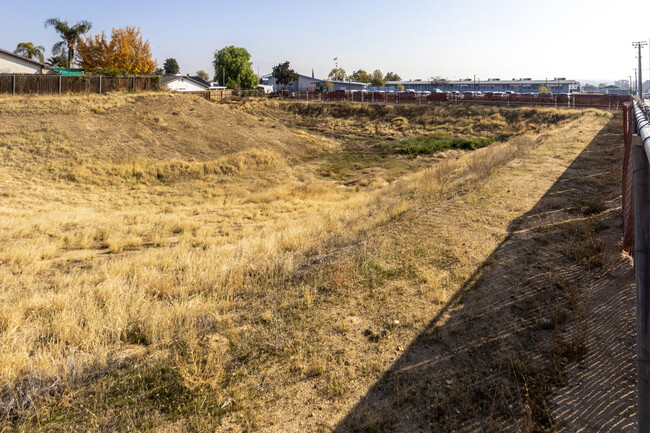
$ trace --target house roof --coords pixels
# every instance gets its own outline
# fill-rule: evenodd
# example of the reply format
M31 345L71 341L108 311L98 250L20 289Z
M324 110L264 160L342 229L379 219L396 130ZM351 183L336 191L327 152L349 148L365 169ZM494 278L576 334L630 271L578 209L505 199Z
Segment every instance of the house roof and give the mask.
M189 81L193 82L198 85L206 88L206 89L210 87L209 83L202 80L199 81L194 78L198 77L194 77L179 75L166 75L161 78L161 85L165 85L177 80L181 79L185 79Z
M203 84L208 87L211 87L211 84L207 81L198 76L188 76L186 77L192 79L192 80L200 83Z
M325 80L312 77L307 75L299 74L298 73L299 78L303 78L311 80L313 80L316 82L321 82L325 81ZM260 79L269 78L273 78L273 74L271 72L270 74L266 74L259 77Z
M370 83L364 83L355 81L341 80L327 80L331 82L331 83L338 84L348 84L366 86L370 86Z
M18 59L40 66L40 67L49 69L51 68L50 66L40 62L33 60L29 59L25 57L14 53L3 49L0 49L0 53L5 54Z

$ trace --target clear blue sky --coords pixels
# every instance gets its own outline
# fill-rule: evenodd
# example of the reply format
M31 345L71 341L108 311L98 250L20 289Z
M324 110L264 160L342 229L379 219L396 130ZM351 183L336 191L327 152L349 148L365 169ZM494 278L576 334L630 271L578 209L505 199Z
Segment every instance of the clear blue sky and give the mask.
M497 77L507 79L515 77L550 78L558 76L577 79L621 79L633 74L637 59L631 41L649 39L650 33L648 18L636 28L631 27L627 13L632 11L634 17L650 17L650 3L641 0L607 1L552 0L548 1L409 0L400 2L380 0L283 1L183 1L115 0L109 2L32 0L26 4L16 1L3 3L3 23L0 27L0 48L13 51L19 42L33 42L46 47L46 56L51 56L51 47L59 39L52 28L44 29L43 21L57 16L72 24L85 18L93 23L92 34L128 25L140 26L144 37L150 41L153 54L160 66L168 56L176 58L183 73L193 74L201 68L213 76L212 62L214 51L228 45L245 47L251 54L255 73L268 73L273 65L288 59L298 72L323 77L334 67L334 57L349 74L356 69L394 71L406 79L440 76L451 79L477 76L482 79ZM644 76L649 77L649 51L644 51Z

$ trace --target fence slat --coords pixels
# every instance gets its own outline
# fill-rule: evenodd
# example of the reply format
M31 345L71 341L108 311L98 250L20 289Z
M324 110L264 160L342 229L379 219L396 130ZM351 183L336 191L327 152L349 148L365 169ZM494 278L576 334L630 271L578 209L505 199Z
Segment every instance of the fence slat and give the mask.
M87 75L81 76L72 76L29 74L0 74L0 94L51 94L74 93L105 93L109 91L147 91L160 90L160 76L138 76L120 77Z

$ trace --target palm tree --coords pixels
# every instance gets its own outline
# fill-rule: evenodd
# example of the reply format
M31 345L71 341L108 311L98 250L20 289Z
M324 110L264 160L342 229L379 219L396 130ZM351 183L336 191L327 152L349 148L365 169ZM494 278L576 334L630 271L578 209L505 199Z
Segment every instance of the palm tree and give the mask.
M53 67L61 68L65 68L66 66L66 60L67 62L66 56L52 56L46 60L46 64Z
M68 67L72 67L74 62L75 52L76 46L80 39L81 35L87 33L93 25L88 21L83 20L70 27L66 21L63 21L58 18L51 18L45 21L45 27L52 26L56 31L61 36L63 40L55 44L52 49L54 55L61 54L67 46L67 51Z
M31 42L24 42L18 44L16 50L13 52L16 54L21 55L31 60L32 60L36 57L40 62L40 63L44 63L44 54L45 48L42 46L36 46Z

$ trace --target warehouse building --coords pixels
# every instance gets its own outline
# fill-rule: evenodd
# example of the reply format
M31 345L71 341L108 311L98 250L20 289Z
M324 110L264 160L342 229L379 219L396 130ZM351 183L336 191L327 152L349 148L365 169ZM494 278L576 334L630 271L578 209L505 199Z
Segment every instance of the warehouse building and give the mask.
M402 84L405 90L424 91L428 91L432 92L438 89L444 92L495 92L534 93L539 93L540 87L547 87L551 93L570 93L580 91L580 85L578 81L562 78L535 80L528 78L524 78L508 80L502 80L497 78L485 80L481 80L467 79L455 81L429 81L425 80L403 81L391 81L387 83L385 90L396 90L398 84Z

